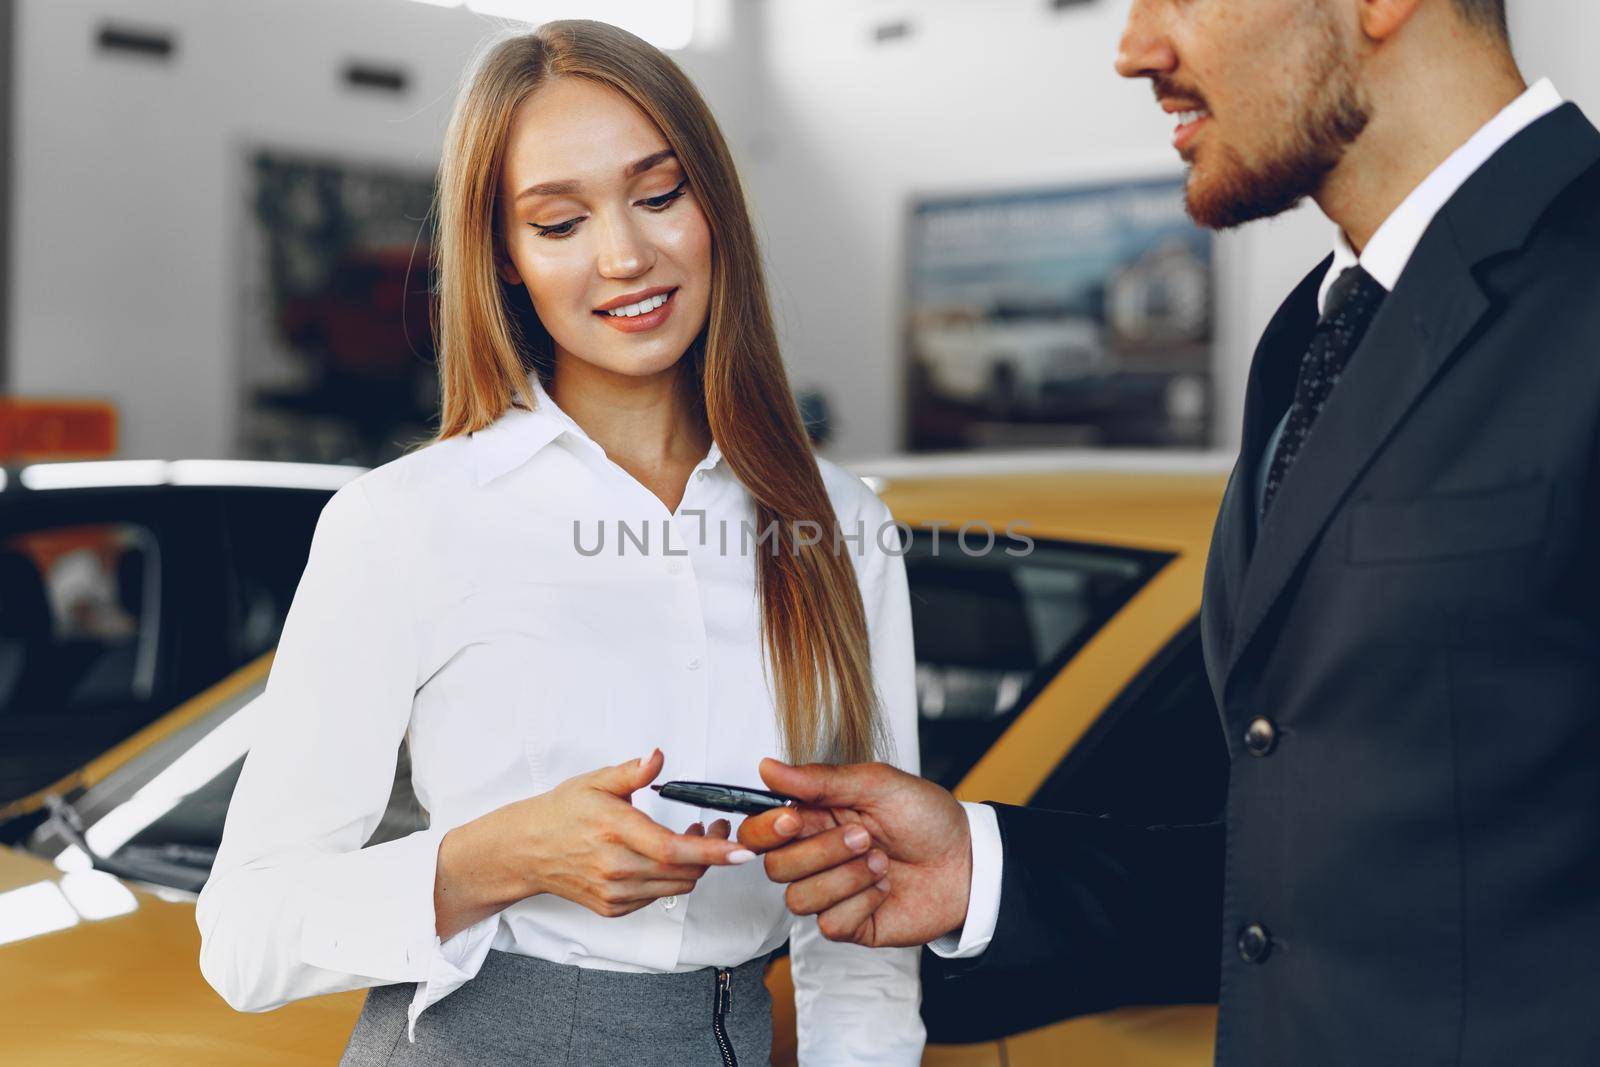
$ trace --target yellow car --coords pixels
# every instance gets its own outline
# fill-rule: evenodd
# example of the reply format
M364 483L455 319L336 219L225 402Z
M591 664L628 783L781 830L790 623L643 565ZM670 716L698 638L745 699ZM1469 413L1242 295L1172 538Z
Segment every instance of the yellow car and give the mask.
M914 530L906 555L916 635L923 771L963 796L1168 822L1204 820L1219 812L1226 788L1226 754L1201 662L1197 618L1205 556L1227 470L1218 460L1131 459L1119 461L951 461L881 465L867 472L899 520ZM361 1008L360 991L319 998L256 1015L234 1013L200 976L193 899L207 875L246 747L247 709L265 685L270 654L176 709L53 787L0 808L0 823L51 813L20 848L0 849L0 1001L11 1023L0 1036L0 1062L38 1064L264 1064L336 1062ZM1079 1064L1193 1067L1211 1063L1214 1006L1143 1006L1065 1020L1051 998L1063 981L1094 982L1062 973L923 983L929 1065ZM403 748L394 793L374 842L406 834L421 824ZM775 999L775 1063L794 1062L794 1022L786 958L768 970Z

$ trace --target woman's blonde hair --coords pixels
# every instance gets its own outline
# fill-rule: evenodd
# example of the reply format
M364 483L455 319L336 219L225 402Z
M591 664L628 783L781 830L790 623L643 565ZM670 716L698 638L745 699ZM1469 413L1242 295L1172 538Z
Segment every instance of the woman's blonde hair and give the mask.
M446 136L435 211L436 339L442 398L440 440L483 429L514 405L534 407L527 376L533 368L548 375L551 343L523 288L502 282L494 264L503 253L497 208L504 145L515 108L550 77L588 78L621 93L652 121L674 151L713 237L708 324L686 354L702 402L694 417L704 421L727 463L754 499L757 531L777 530L777 541L756 556L763 638L782 738L790 759L866 760L880 754L884 734L873 688L865 614L852 565L838 550L837 521L781 363L755 238L739 181L722 134L693 84L665 54L624 30L596 21L557 21L494 43L477 63L458 97ZM800 522L824 533L820 543L795 536Z

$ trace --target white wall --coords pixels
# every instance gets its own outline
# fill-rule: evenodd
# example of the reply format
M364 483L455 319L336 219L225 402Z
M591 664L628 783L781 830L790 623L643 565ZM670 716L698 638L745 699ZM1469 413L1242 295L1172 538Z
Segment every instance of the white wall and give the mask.
M1600 5L1591 0L1508 0L1508 11L1514 50L1525 75L1530 81L1549 76L1566 97L1582 106L1593 121L1600 125L1600 64L1595 63L1595 43L1600 40Z
M836 453L851 456L889 452L899 443L901 244L906 203L913 193L1005 188L1129 174L1182 172L1170 145L1171 121L1157 110L1147 83L1120 80L1111 66L1129 0L1110 0L1057 14L1042 0L768 0L766 15L769 150L761 155L754 175L792 374L798 382L824 385L837 409ZM1333 230L1312 205L1289 215L1219 236L1217 446L1236 449L1245 376L1256 337L1291 286L1328 251ZM1518 50L1530 75L1550 73L1564 91L1600 118L1600 66L1592 62L1593 41L1600 39L1600 7L1591 0L1511 0ZM912 22L911 36L883 45L872 44L871 27L900 18Z
M454 84L475 44L493 27L468 12L390 0L19 0L11 358L11 386L21 394L102 395L122 407L124 456L231 455L236 445L236 254L246 148L262 143L421 166L435 163ZM719 47L678 55L716 110L738 156L763 230L779 318L794 381L825 388L835 407L837 457L886 453L899 443L901 246L905 206L913 192L1001 188L1134 173L1177 173L1168 128L1145 85L1117 79L1109 66L1129 0L1109 0L1057 15L1041 0L727 0L729 30ZM1255 337L1290 284L1326 251L1329 225L1312 208L1224 236L1219 240L1219 446L1235 444L1245 369ZM1565 92L1600 117L1600 67L1589 59L1600 30L1600 7L1591 0L1511 0L1518 51L1530 75L1550 73ZM177 30L180 52L171 65L99 56L90 42L103 18ZM412 89L401 98L343 89L337 73L349 58L397 63L411 71ZM870 44L871 26L902 16L914 22L913 36L884 46Z
M496 25L464 10L387 0L19 0L10 384L21 395L91 396L115 401L121 411L121 456L230 456L236 449L237 251L249 147L267 145L422 167L436 166L455 84L475 47ZM755 57L728 44L724 53L680 55L739 144ZM168 64L97 53L92 41L104 20L177 32L177 58ZM400 65L411 75L410 90L401 96L345 88L340 71L351 58Z

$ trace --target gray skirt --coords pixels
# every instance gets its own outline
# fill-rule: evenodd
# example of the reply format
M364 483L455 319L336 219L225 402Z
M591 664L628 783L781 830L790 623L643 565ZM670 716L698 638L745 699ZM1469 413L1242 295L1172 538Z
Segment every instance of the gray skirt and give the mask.
M771 1040L771 1002L764 983L765 956L725 970L709 968L683 973L643 974L585 969L491 949L478 975L418 1016L415 1044L407 1041L407 1011L417 988L411 982L371 988L341 1061L341 1067L375 1067L515 1064L530 1067L615 1067L661 1064L714 1067L755 1067L769 1063Z

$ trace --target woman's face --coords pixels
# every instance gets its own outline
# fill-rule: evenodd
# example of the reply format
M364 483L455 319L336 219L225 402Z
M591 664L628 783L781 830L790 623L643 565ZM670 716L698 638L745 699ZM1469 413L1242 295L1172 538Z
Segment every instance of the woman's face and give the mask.
M497 267L506 282L526 285L535 311L555 342L557 359L575 358L619 374L644 377L673 367L706 323L711 274L711 238L706 219L664 137L644 114L617 91L580 77L557 77L524 100L512 117L501 176L501 223L506 258Z

